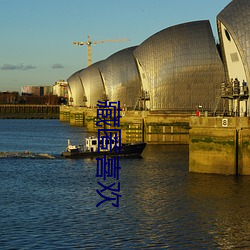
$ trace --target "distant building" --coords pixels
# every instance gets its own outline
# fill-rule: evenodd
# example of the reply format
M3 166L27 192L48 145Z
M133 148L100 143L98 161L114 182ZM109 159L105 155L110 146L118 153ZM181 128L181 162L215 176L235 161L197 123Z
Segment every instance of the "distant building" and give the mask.
M68 96L68 84L67 82L63 80L60 80L56 82L55 83L53 86L53 95L55 95L59 97L67 98Z
M17 92L0 92L0 104L15 104L19 102L19 93Z
M37 96L33 95L30 96L28 95L24 96L22 96L21 102L22 104L37 105L58 105L60 102L60 100L58 96L52 95Z
M21 89L21 94L24 95L33 95L40 96L40 87L36 86L22 86Z
M19 101L21 103L25 104L44 105L57 105L61 103L60 100L60 99L57 95L53 95L53 86L22 86L21 91L21 95L22 95Z
M42 91L43 96L46 96L53 95L53 86L44 86L40 88L44 91Z
M21 90L22 95L32 95L39 96L52 95L53 93L53 87L51 86L23 86L22 85Z

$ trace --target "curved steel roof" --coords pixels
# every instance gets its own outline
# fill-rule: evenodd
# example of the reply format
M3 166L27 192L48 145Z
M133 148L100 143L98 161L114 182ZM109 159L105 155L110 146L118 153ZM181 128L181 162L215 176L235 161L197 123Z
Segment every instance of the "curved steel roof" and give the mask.
M215 101L216 92L224 78L224 70L214 39L209 21L197 21L178 25L163 30L155 34L142 43L134 52L134 54L141 72L143 88L150 93L150 102L148 107L154 110L194 110L198 105L202 105L205 109L212 109Z
M102 75L105 86L105 89L109 100L114 102L120 101L121 105L128 107L134 107L139 96L141 88L141 83L133 54L133 52L137 46L134 46L117 52L109 57L100 64L100 71Z
M80 78L80 73L85 69L81 69L70 76L67 80L68 84L69 97L70 103L71 101L74 106L83 106L85 105L84 98L85 94L84 91Z
M105 92L102 79L99 70L100 61L91 65L82 71L80 72L79 76L84 90L86 103L86 106L96 106L98 100L99 101L103 101L105 93Z

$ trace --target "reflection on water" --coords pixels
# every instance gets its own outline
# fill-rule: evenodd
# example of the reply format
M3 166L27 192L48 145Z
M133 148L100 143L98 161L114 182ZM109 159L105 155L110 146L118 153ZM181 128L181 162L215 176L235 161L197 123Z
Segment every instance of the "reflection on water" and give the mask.
M106 202L96 209L96 205L100 200L100 196L95 192L98 187L96 175L96 159L91 159L74 160L57 157L53 159L6 157L0 159L0 236L0 249L149 249L217 249L250 248L250 177L245 176L239 177L188 173L188 146L147 145L142 159L120 159L120 174L121 190L120 207L116 208ZM0 121L0 152L6 152L8 147L11 152L27 150L33 152L43 152L49 155L59 155L64 148L68 137L80 141L85 134L84 128L74 128L56 121L10 121ZM17 129L23 131L18 134Z
M218 246L237 247L245 247L249 248L250 244L250 202L249 198L250 184L250 178L246 176L242 177L212 175L190 174L188 180L187 192L188 198L194 200L193 205L193 209L195 208L199 211L198 215L201 219L201 220L213 225L211 229L211 233L214 237L214 241L217 242ZM197 184L195 188L194 182Z
M233 176L205 175L192 173L188 173L187 169L188 155L187 146L147 146L147 154L142 161L137 163L136 169L132 170L129 180L130 204L132 204L130 214L134 220L138 222L138 234L146 236L144 241L145 246L155 245L160 246L176 248L181 247L223 247L250 247L250 201L249 197L250 185L250 178L246 176L237 178Z

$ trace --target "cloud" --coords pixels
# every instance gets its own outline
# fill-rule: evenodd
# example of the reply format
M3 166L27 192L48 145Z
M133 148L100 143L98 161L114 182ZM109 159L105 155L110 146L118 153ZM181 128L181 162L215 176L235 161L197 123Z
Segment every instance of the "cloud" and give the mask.
M5 64L0 68L2 70L26 70L35 69L36 67L32 65L28 64L30 65L18 64L20 65Z
M31 65L27 65L22 68L24 70L35 69L37 67L32 65Z
M51 68L54 69L61 69L65 67L61 64L59 63L58 63L54 64L53 64Z

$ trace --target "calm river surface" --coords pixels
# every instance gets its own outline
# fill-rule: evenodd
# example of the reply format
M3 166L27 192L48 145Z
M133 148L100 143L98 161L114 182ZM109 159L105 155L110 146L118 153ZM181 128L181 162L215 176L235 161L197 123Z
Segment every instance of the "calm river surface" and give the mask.
M18 152L29 151L33 153L44 153L56 156L55 159L45 159L30 155L25 158L15 157L7 153L0 153L0 249L232 249L237 248L250 249L250 177L241 177L193 174L188 173L188 146L147 146L141 159L120 159L120 171L121 195L119 208L113 207L110 202L104 202L97 209L96 205L102 198L95 192L98 187L96 173L96 159L64 160L58 156L65 148L69 137L73 143L80 144L87 134L84 128L78 127L71 127L66 123L62 123L57 120L0 120L0 152Z

